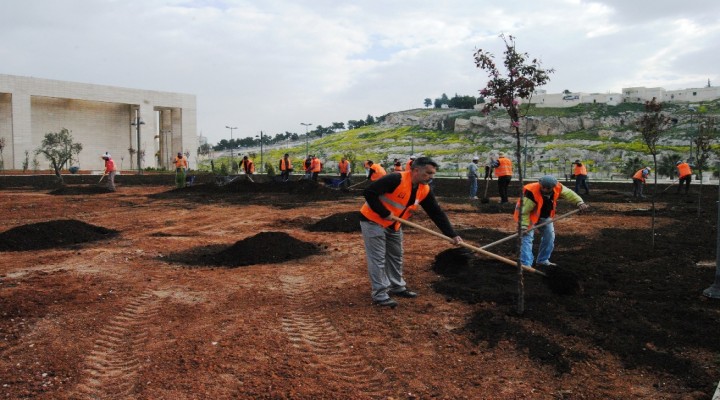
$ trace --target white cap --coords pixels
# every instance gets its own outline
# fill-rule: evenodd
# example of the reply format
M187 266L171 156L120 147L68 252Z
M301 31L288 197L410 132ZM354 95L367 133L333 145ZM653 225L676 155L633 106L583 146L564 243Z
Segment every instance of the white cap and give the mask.
M410 159L415 159L418 157L416 155L412 155L411 154Z
M479 160L479 157L477 156L475 156L471 159L474 161Z
M101 158L109 158L111 157L109 152L105 152L102 156L101 154Z

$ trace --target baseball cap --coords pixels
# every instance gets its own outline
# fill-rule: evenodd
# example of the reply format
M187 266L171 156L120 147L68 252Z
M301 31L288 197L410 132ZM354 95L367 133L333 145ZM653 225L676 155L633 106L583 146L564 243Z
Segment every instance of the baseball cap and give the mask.
M474 161L479 160L479 157L477 156L475 156L471 159Z
M554 188L557 184L558 183L557 178L554 177L549 175L548 175L541 177L539 180L540 185L545 188Z

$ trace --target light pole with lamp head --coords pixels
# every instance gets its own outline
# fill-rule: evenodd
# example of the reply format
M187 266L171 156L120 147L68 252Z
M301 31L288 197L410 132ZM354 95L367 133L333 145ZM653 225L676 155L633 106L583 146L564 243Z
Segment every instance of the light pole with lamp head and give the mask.
M139 110L136 110L136 115L135 119L131 122L131 126L135 126L137 134L137 158L138 174L142 174L141 158L141 125L145 124L140 117L140 113Z
M231 154L231 158L230 163L231 161L231 166L232 168L232 163L234 159L233 147L234 145L232 141L233 141L233 130L238 128L236 127L234 127L226 126L227 129L230 129L230 134L231 138L230 145Z
M525 140L523 152L524 157L523 168L523 177L527 179L527 168L528 158L527 154L528 148L528 138L529 122L533 120L535 118L531 116L526 116L525 118L526 122L526 126L524 138Z
M260 142L260 152L261 150L260 159L260 167L261 173L264 169L263 156L263 141L264 137L263 135L263 131L261 131L259 136L257 135L254 137L259 138Z
M301 123L302 126L303 124L306 128L306 159L309 154L309 150L308 135L308 126L312 125L312 123Z

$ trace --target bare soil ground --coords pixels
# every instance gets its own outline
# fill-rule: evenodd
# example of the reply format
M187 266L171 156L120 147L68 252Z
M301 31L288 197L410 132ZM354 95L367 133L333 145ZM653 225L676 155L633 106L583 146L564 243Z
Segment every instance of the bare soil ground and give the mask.
M162 186L119 186L117 193L67 188L60 192L15 189L0 191L0 395L5 398L68 399L649 399L711 399L720 378L720 303L700 295L714 280L718 188L705 188L699 214L697 198L664 193L658 198L655 246L651 244L650 201L634 201L625 192L597 189L587 198L594 212L558 221L554 261L581 276L582 293L562 296L551 291L545 277L524 274L526 312L517 314L517 273L514 268L480 256L465 253L426 233L405 229L406 280L421 296L402 300L395 310L372 305L356 211L363 202L359 191L345 192L301 182L291 184L235 182L223 187L201 185L176 191ZM440 197L440 202L467 242L481 246L513 233L512 208L453 197ZM494 248L497 253L515 258L511 242ZM413 221L433 227L422 212Z

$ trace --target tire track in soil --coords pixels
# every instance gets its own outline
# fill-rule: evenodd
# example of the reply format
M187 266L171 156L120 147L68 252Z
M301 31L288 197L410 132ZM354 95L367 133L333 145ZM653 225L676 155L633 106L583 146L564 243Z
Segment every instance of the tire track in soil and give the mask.
M76 388L76 392L81 398L90 399L116 399L133 398L133 393L139 378L139 372L142 362L136 356L147 341L148 331L145 326L152 316L158 313L159 307L159 299L151 289L147 289L136 297L112 319L106 325L98 334L94 342L94 346L85 360L85 367L79 376L84 377Z
M389 378L381 371L375 370L363 356L358 354L343 340L342 336L324 314L313 307L313 291L302 276L295 276L285 275L280 277L288 305L286 309L286 315L281 318L282 329L286 332L293 346L299 350L307 361L307 366L320 370L327 377L332 377L331 381L337 382L363 394L370 398L386 398L388 394Z

